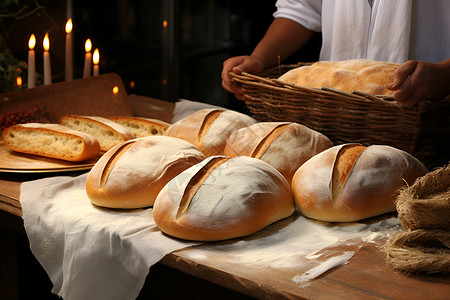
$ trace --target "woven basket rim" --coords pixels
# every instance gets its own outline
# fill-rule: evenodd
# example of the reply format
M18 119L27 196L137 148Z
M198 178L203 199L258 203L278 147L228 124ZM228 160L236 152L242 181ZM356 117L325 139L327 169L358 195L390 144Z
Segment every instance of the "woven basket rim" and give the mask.
M354 91L351 93L336 89L327 87L317 88L311 88L281 81L276 78L265 76L265 70L259 75L257 75L245 72L238 74L230 72L231 81L244 85L264 88L281 92L304 93L320 96L320 95L336 97L345 100L351 99L366 102L368 101L380 105L391 107L395 107L403 110L416 111L421 111L438 103L445 102L450 102L450 95L443 99L438 101L432 100L422 100L416 105L410 107L406 107L395 101L394 97L391 95L374 95L359 91ZM297 63L299 64L287 65L282 65L283 68L290 68L304 65L304 63ZM278 69L275 67L268 71Z

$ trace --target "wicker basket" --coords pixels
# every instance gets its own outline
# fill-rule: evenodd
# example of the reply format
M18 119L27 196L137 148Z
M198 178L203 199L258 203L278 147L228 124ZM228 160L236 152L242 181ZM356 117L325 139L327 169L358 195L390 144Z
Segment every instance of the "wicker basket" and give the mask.
M336 144L355 142L365 145L380 144L392 146L408 152L420 160L430 169L447 164L450 160L450 151L448 147L450 136L450 96L440 101L422 101L413 107L408 108L402 106L395 101L392 96L376 96L358 92L349 93L329 88L316 89L304 87L279 81L276 78L288 70L303 65L302 63L293 65L285 65L269 70L258 76L246 73L238 75L231 73L232 81L238 83L243 87L244 99L251 115L259 121L286 121L295 122L305 125L326 135Z

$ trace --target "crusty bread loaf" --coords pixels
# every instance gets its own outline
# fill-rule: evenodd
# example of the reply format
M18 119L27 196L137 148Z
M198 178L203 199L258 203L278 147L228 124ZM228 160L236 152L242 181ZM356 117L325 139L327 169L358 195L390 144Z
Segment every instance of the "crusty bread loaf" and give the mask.
M228 140L224 151L224 155L231 156L248 156L260 159L275 167L290 183L294 174L300 166L310 158L320 152L333 146L333 142L324 135L305 126L297 123L289 122L260 122L244 128L240 129L232 134Z
M28 123L22 124L14 125L4 130L2 135L6 146L12 150L19 152L37 155L76 162L90 159L100 155L100 149L99 142L91 135L76 131L59 124Z
M359 91L375 95L392 95L394 92L386 88L386 85L393 82L393 77L395 70L401 65L394 63L373 61L364 59L352 59L354 60L332 61L323 61L317 62L309 66L304 66L293 69L280 76L278 80L306 87L315 88L329 87L347 92Z
M205 156L191 144L183 140L164 136L150 136L131 140L118 144L104 154L91 170L86 180L86 193L93 204L104 207L126 209L141 208L153 205L156 197L159 192L166 183L181 172L203 160Z
M407 152L389 146L377 145L366 147L356 144L343 144L328 149L316 155L302 165L294 175L292 182L292 188L296 205L302 213L308 217L324 221L337 222L346 222L355 221L375 216L395 210L394 201L399 188L406 184L410 185L414 183L415 179L428 173L426 167L418 160Z
M153 218L158 227L167 234L181 239L201 241L214 241L228 239L252 234L270 224L291 215L295 209L289 184L283 176L275 169L263 161L253 158L244 156L232 158L224 156L212 156L183 172L168 183L160 192L154 204L153 211Z
M247 115L230 110L212 108L210 109L203 109L196 112L187 117L176 122L167 129L165 135L183 139L193 144L207 156L222 155L227 141L231 134L241 128L249 126L257 122L253 118Z
M61 118L61 124L70 128L90 134L96 138L99 142L101 151L107 151L119 143L135 138L135 135L129 130L123 126L104 117L92 116L66 115Z
M111 120L127 128L134 133L137 138L148 136L157 135L164 135L165 132L170 125L170 123L155 119L138 117L126 116L116 116L108 118Z

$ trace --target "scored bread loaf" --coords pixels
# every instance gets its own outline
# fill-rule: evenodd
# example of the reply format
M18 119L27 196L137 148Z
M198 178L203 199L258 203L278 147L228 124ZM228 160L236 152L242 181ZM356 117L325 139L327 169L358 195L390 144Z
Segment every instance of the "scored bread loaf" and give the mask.
M135 135L129 130L123 126L106 118L97 116L64 115L61 119L61 124L70 128L90 134L96 138L99 142L101 151L107 151L117 144L135 138Z
M258 159L243 156L231 158L224 156L212 156L183 172L166 184L159 194L153 206L153 217L156 224L164 233L182 239L200 241L215 241L250 235L270 224L289 216L295 211L291 190L288 182L278 171L266 163Z
M207 156L222 155L227 141L231 134L241 128L249 126L257 122L252 117L235 111L222 109L211 108L200 110L172 124L166 131L165 135L183 139L193 144Z
M103 155L93 167L88 175L86 182L86 193L93 204L103 207L125 209L130 209L148 207L153 204L158 193L167 182L186 169L205 159L204 155L193 145L183 140L164 136L150 136L124 142L115 146Z
M294 175L292 182L292 188L296 205L301 212L308 217L324 221L335 222L351 222L395 211L394 202L399 189L406 184L411 185L419 177L427 173L426 167L418 160L407 152L388 146L380 145L364 146L352 143L332 147L316 155L302 165Z
M99 142L91 135L78 131L73 130L60 124L28 123L14 125L5 129L2 135L6 146L10 149L14 151L48 157L75 162L82 161L94 158L100 154L100 149Z
M157 135L164 135L165 132L170 125L171 124L164 121L150 118L134 117L130 116L115 116L108 118L111 120L127 128L134 133L137 138L148 136Z
M242 128L232 134L228 140L223 154L231 157L244 155L260 159L276 168L290 183L295 172L300 166L310 158L320 152L333 146L333 142L324 135L305 126L297 123L289 122L260 122L244 128Z
M394 92L386 88L386 85L393 82L393 77L395 70L401 65L396 63L372 61L365 59L352 59L354 60L330 61L320 61L308 66L304 66L293 69L280 76L278 80L306 87L315 88L329 87L347 92L359 91L375 95L392 95Z

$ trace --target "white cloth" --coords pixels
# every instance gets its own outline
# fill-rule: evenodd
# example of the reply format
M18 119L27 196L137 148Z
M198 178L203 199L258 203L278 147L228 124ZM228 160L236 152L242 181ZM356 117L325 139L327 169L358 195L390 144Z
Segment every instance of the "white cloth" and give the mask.
M175 104L174 112L174 116L171 122L174 123L194 113L199 110L206 109L214 108L219 109L225 109L225 108L218 106L200 102L183 99L179 99Z
M320 60L337 60L363 58L401 63L409 59L437 62L450 58L450 2L445 0L374 0L371 6L368 0L278 0L276 4L277 8L274 17L281 17L290 19L301 24L310 30L322 32L323 41Z
M21 183L21 200L24 224L32 252L46 271L53 284L52 292L66 299L94 299L99 300L136 299L144 283L150 267L170 252L195 244L173 239L162 234L155 224L152 217L152 209L130 210L118 211L98 208L92 205L85 192L86 173L77 177L59 176Z

